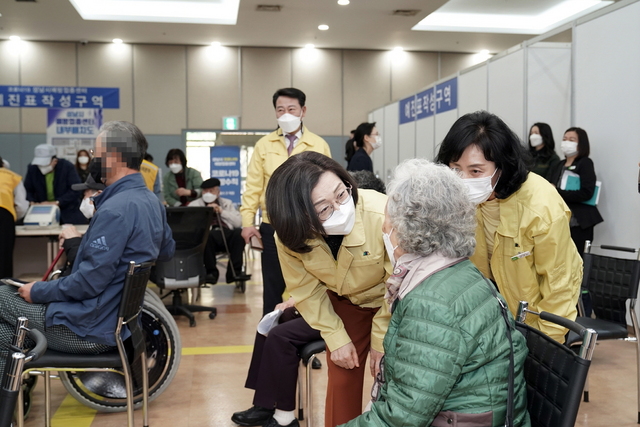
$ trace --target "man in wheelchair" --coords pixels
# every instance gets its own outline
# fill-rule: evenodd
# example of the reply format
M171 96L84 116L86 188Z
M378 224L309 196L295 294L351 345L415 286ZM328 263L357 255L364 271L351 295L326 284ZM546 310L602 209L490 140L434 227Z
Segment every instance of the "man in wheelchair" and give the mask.
M226 274L226 283L249 280L251 276L243 273L243 257L245 242L241 235L241 215L234 203L230 200L220 196L220 180L216 178L206 179L201 185L203 196L191 202L189 206L203 207L208 206L214 210L214 217L207 243L204 256L207 283L216 284L219 274L216 264L216 253L226 252L229 257Z
M155 195L148 190L139 171L140 165L147 148L147 140L136 126L126 122L108 122L103 125L96 140L96 150L92 172L94 181L104 183L107 188L99 195L94 197L96 212L85 235L82 239L71 272L68 276L47 282L38 281L25 284L19 288L0 284L0 373L4 372L7 350L19 316L27 316L30 326L43 332L51 349L63 352L81 354L98 354L109 350L116 345L114 333L126 270L130 261L140 262L172 258L175 248L171 230L167 224L165 211ZM123 330L125 340L129 331Z

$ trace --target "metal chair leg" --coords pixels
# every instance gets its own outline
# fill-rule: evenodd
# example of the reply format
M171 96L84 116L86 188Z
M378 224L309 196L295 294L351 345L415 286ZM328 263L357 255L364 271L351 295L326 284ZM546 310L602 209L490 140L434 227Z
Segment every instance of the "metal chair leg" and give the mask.
M149 388L148 379L147 358L146 351L143 351L141 358L142 366L143 392L143 427L149 427L148 412L148 400Z
M312 427L313 423L313 415L312 392L313 389L312 385L312 381L311 377L312 371L312 364L316 357L313 353L309 358L307 362L306 371L306 383L307 405L308 416L307 423L307 427Z
M305 403L303 397L301 376L300 373L300 369L298 369L297 389L298 411L298 420L302 421L303 419L304 421L304 409Z

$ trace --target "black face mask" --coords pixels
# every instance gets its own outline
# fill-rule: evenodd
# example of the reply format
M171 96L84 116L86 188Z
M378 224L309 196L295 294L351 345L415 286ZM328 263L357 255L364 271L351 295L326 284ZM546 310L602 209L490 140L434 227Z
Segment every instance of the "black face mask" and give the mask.
M102 159L99 157L94 157L91 161L89 165L89 172L92 177L96 183L104 183L102 176Z

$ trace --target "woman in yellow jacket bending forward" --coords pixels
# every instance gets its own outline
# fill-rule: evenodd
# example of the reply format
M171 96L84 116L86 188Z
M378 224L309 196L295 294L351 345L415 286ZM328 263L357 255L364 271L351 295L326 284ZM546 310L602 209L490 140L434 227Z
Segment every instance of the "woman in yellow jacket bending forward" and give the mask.
M288 158L273 174L266 192L266 202L271 222L277 234L276 243L285 282L298 310L311 327L320 331L327 347L328 380L324 426L331 427L344 423L361 414L363 381L367 357L370 353L370 370L372 375L377 374L383 351L382 344L390 316L384 297L386 281L392 269L382 238L382 228L386 196L371 190L358 190L356 183L349 173L334 160L316 152L305 152Z
M437 160L458 171L469 190L470 199L477 204L476 250L471 260L486 277L494 281L515 316L519 300L528 301L532 310L550 312L574 321L577 314L576 306L582 279L582 261L571 238L569 224L571 211L549 182L534 173L528 173L527 154L518 138L500 118L484 110L459 117L441 143ZM546 322L530 315L526 322L562 344L567 330L557 325Z

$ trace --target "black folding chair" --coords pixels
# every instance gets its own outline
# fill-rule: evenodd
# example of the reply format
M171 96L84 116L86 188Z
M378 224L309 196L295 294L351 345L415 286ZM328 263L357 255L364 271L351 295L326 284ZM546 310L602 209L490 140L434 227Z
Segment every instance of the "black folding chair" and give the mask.
M577 416L583 389L598 335L595 331L583 327L577 323L553 314L545 312L538 313L528 310L528 303L521 301L518 310L516 328L525 336L529 351L524 368L524 375L527 386L527 407L531 420L532 427L574 427ZM577 354L568 347L557 342L538 330L524 324L527 313L539 315L541 319L558 324L572 331L582 338L582 346Z
M584 310L579 299L579 316L575 321L585 327L597 330L599 340L629 339L629 333L626 320L627 314L626 301L630 301L629 315L631 319L635 336L637 367L639 375L637 380L638 388L637 394L638 404L638 423L640 423L640 356L639 325L635 308L640 280L640 249L628 248L608 245L594 246L588 240L585 244L584 259L584 271L582 288L588 290L596 319L583 316ZM598 255L591 253L592 246L604 250L632 253L636 255L636 259L624 259ZM569 333L565 345L576 346L582 342L576 334ZM589 402L588 385L584 392L584 401Z
M115 372L124 376L127 393L127 427L134 427L134 400L133 385L134 381L143 385L143 426L148 427L148 375L145 337L139 319L153 262L136 263L131 260L126 276L114 334L116 339L117 349L96 355L74 354L48 350L36 361L26 364L25 373L32 371L38 371L44 375L45 391L45 426L50 427L51 421L51 413L50 404L51 392L50 371L80 372L85 371L100 371ZM130 339L134 354L128 355L121 335L122 329L126 325L131 333ZM22 390L20 390L18 401L18 413L17 417L18 427L22 427L24 417L22 399ZM133 363L141 363L141 369L132 370Z

